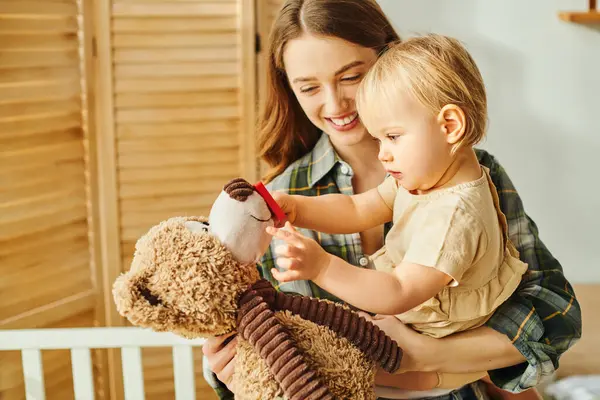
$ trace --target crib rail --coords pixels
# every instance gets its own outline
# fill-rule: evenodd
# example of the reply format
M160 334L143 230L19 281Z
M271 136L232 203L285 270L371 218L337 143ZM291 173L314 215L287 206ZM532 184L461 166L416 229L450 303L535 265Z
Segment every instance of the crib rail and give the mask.
M94 384L90 349L120 348L123 374L125 400L139 400L145 398L141 351L142 347L173 347L174 382L176 399L195 399L194 361L192 347L203 345L204 339L187 340L171 333L159 333L135 327L99 328L34 329L26 330L0 330L0 351L13 350L21 350L24 379L27 400L45 400L43 368L41 354L41 350L70 350L75 399L87 400L94 399Z

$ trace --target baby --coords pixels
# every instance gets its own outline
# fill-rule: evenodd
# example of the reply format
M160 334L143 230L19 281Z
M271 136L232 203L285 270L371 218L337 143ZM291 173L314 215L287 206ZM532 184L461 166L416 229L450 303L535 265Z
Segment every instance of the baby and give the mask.
M483 325L500 305L514 292L527 268L508 238L506 218L500 210L498 196L487 169L479 164L473 148L485 135L487 118L486 93L481 75L473 59L457 40L439 35L430 35L407 40L390 48L378 60L361 82L356 99L358 112L367 130L380 145L379 158L389 175L376 189L352 196L335 194L312 197L276 193L274 197L288 216L288 231L268 228L268 232L287 243L276 250L280 270L272 270L273 276L280 281L311 280L324 289L357 308L374 313L393 315L423 334L438 338ZM384 247L371 256L372 268L358 268L328 253L317 243L294 231L290 224L326 233L352 233L365 231L393 220L393 227L386 236ZM439 386L446 388L468 382L444 382L441 373ZM483 376L483 372L469 377L472 382Z

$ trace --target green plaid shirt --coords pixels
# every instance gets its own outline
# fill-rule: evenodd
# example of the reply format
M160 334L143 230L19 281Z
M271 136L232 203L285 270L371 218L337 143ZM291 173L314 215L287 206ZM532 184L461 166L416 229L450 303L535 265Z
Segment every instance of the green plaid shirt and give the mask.
M508 336L527 361L522 364L489 372L492 380L499 387L516 393L537 385L541 379L550 375L557 369L560 356L581 337L581 313L573 289L563 274L562 266L551 254L539 238L537 226L525 212L522 202L508 175L491 154L477 148L477 155L481 164L489 168L492 179L498 190L501 208L508 220L510 238L520 252L520 257L529 267L518 289L513 296L498 309L486 325ZM266 187L271 191L281 191L293 194L311 196L332 193L352 194L352 170L349 165L339 158L332 146L327 135L322 135L313 151L296 161ZM330 235L303 229L298 229L305 235L316 240L329 252L346 260L357 267L365 267L368 260L362 250L359 234ZM275 239L261 261L260 270L263 277L269 280L282 291L341 301L310 281L297 281L281 284L272 277L270 269L275 267L273 250L279 243ZM217 392L221 399L234 398L226 389L216 381ZM467 398L457 393L452 399Z

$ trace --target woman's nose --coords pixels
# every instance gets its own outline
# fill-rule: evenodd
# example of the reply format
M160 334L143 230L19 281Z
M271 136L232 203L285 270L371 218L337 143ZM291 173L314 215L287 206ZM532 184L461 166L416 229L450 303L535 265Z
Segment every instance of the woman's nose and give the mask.
M338 87L332 87L327 90L325 109L328 116L337 116L347 112L349 107L350 101L347 97L342 89Z

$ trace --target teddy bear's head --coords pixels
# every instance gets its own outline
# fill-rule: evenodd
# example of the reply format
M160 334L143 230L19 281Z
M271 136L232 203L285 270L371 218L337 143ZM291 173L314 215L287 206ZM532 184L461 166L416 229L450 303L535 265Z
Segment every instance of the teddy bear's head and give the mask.
M188 338L213 336L227 333L235 329L238 296L260 278L255 263L268 247L271 239L265 227L274 225L272 214L265 201L251 184L242 179L237 179L226 184L214 203L208 218L200 217L173 217L151 228L136 244L135 253L130 270L119 277L114 283L113 294L118 311L134 325L147 327L157 331L170 331Z

